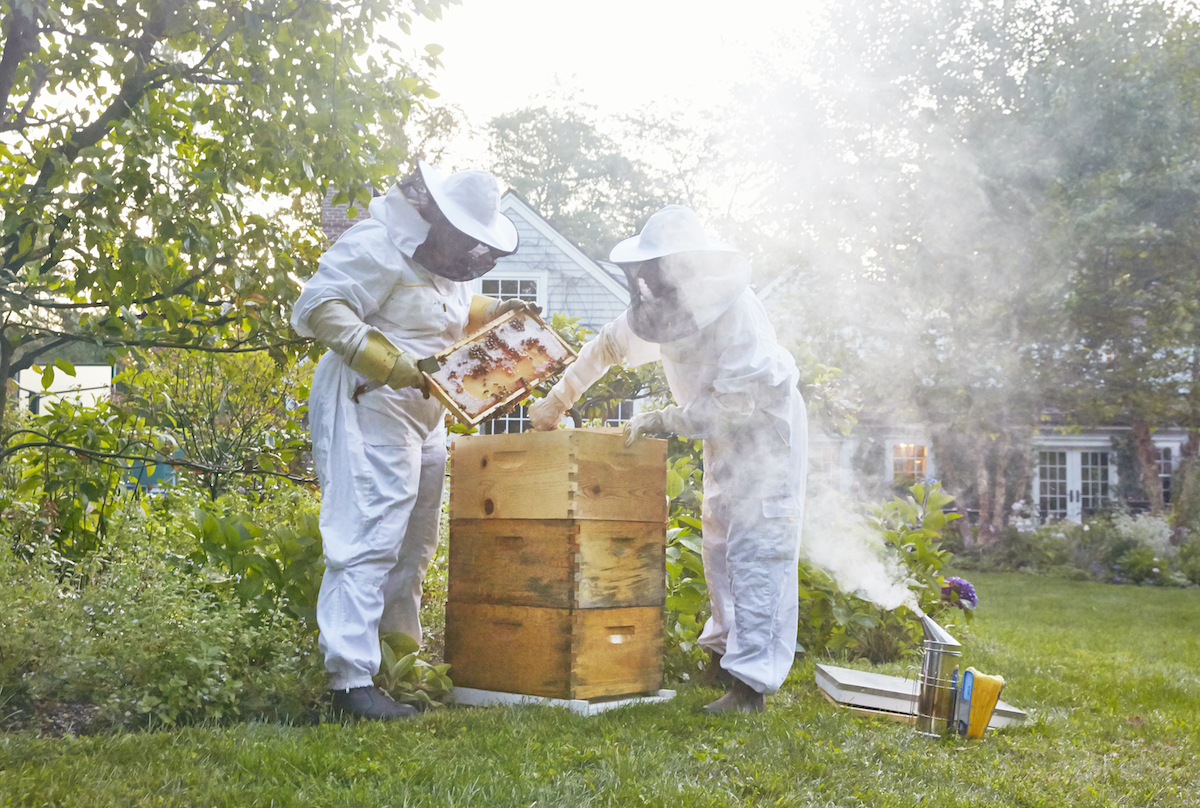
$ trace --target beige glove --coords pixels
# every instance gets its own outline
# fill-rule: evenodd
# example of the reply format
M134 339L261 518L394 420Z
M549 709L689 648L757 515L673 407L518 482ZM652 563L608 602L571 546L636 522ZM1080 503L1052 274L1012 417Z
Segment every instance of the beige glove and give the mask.
M544 398L536 400L528 409L529 420L536 431L551 431L558 427L565 412L569 409L571 402L563 402L560 388L555 387Z
M495 299L484 309L483 318L484 322L489 322L511 311L525 311L540 315L542 310L539 306L524 300L516 299L509 299L503 300Z
M624 425L625 446L631 446L637 439L648 436L655 436L660 437L670 434L671 430L667 425L668 413L664 410L657 410L653 411L645 411L637 414Z
M364 344L349 362L350 368L374 381L383 383L394 389L409 387L424 389L426 385L423 377L416 367L414 358L398 349L379 331L371 329Z
M361 386L355 395L385 384L395 389L410 387L428 389L423 377L417 369L414 358L398 349L378 330L365 324L348 304L340 300L329 300L314 308L307 319L316 339L338 354L349 367L367 377L371 382Z

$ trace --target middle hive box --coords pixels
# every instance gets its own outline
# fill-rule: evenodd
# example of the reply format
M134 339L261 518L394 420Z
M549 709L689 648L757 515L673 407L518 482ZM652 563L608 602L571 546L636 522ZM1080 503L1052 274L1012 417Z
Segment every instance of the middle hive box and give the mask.
M661 685L666 517L666 441L642 440L627 448L619 431L573 429L550 432L455 437L451 454L449 584L446 624L446 658L456 685L487 690L564 699L589 699L655 692Z

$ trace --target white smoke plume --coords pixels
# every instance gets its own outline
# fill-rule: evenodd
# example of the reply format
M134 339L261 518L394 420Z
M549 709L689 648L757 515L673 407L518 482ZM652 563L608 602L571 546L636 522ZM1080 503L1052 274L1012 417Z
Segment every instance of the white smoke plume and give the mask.
M806 502L801 554L814 565L832 577L842 591L856 595L886 610L893 610L902 605L920 613L915 597L907 585L908 577L904 566L888 556L881 537L856 510L852 502L835 490L818 488L809 492Z

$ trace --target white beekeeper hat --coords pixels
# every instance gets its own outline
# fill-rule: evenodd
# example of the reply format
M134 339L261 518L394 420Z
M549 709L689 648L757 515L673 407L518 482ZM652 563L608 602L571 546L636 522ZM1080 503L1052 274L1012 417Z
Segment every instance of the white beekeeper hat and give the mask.
M519 241L517 230L512 221L500 212L500 191L495 177L486 171L474 169L461 171L447 175L438 168L422 160L418 160L418 167L428 192L446 218L455 228L489 246L507 253L515 252Z
M635 263L678 253L702 251L737 252L736 248L726 243L709 237L696 213L689 208L677 205L669 205L652 215L648 220L639 235L627 239L617 244L610 253L609 260L618 264Z

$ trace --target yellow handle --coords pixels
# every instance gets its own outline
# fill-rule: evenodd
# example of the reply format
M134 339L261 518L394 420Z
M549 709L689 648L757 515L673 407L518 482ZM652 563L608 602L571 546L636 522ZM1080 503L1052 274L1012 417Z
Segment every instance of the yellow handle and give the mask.
M981 739L988 725L1004 684L1004 680L1001 676L986 675L979 672L972 667L967 669L974 674L974 680L968 726L967 737L971 739Z

